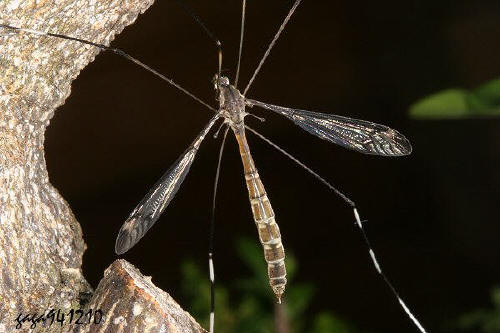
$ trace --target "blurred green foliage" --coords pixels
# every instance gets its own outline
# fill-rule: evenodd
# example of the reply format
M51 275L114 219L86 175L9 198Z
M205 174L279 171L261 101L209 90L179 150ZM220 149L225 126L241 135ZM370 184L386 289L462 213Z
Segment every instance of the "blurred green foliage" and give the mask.
M267 269L259 243L240 238L236 245L238 257L251 271L250 275L236 280L231 288L216 283L216 295L215 326L216 332L221 333L237 332L241 333L296 332L327 333L360 333L354 327L330 312L322 312L318 314L309 314L308 310L316 290L312 284L301 284L292 281L297 271L297 262L289 251L286 258L288 285L282 305L278 305L270 288L267 276ZM208 327L210 296L208 273L202 270L191 261L183 263L183 293L187 296L189 303L188 310L204 327ZM280 322L281 330L275 328L276 321Z
M459 318L458 323L458 327L463 330L471 330L472 332L491 333L500 333L500 287L492 288L491 295L491 300L493 307L492 309L479 309L463 315Z
M495 79L484 84L477 88L472 90L458 89L452 89L444 90L423 98L419 100L409 107L409 111L410 117L416 119L456 119L477 117L494 116L500 115L500 79Z

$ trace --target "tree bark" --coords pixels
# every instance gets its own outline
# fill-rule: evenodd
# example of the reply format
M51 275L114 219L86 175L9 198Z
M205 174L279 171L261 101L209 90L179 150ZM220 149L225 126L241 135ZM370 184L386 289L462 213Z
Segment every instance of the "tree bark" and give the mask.
M99 53L99 49L76 42L0 28L0 332L13 332L19 314L40 314L52 307L66 310L79 308L92 291L81 272L82 256L86 247L82 237L82 231L67 203L49 182L44 155L44 134L56 108L62 104L69 95L71 83L85 66ZM60 0L56 1L12 0L1 0L0 5L0 23L20 27L78 37L107 45L112 39L152 4L153 0ZM139 291L140 274L121 261L112 265L92 302L103 299L103 307L112 295L123 302L129 295L119 296L117 290L105 290L113 286L109 279L118 274L122 279L122 293L131 292L123 286L132 286ZM143 281L147 290L156 290L139 302L146 311L169 311L162 303L166 296ZM113 313L118 316L117 311L123 311L122 317L130 322L125 304L119 303ZM125 284L125 271L129 274L130 284ZM168 324L167 316L163 312L162 322ZM54 325L46 331L57 331ZM29 324L22 327L28 329Z
M124 260L116 260L105 272L104 277L99 284L90 303L86 306L85 313L91 310L93 314L100 309L104 315L102 323L97 324L93 323L83 326L77 332L82 333L143 332L149 332L153 333L162 332L202 333L206 331L165 292L153 285L150 277L145 277L134 267Z

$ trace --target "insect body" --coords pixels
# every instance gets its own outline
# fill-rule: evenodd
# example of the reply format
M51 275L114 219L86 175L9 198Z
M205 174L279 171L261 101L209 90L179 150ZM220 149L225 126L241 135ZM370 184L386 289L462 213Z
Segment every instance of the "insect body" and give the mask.
M254 220L257 227L260 241L264 249L264 253L268 268L269 282L279 302L284 291L286 282L285 254L278 225L275 220L275 215L261 179L255 166L245 134L244 118L246 114L245 109L245 99L235 87L229 84L229 79L225 77L219 78L216 77L217 82L216 87L220 92L219 98L220 106L220 110L236 136L243 165L245 179Z
M274 213L250 152L245 133L244 117L248 114L245 110L246 100L234 86L230 85L228 77L215 77L215 87L219 93L220 109L183 155L178 160L163 176L133 211L120 230L116 242L115 249L116 253L121 254L127 251L137 243L158 219L176 193L188 172L200 145L207 133L216 121L222 117L224 121L233 131L238 142L251 206L255 222L257 226L260 241L264 249L265 259L268 265L268 273L271 286L279 302L286 286L286 272L284 260L285 255L278 226L274 218Z

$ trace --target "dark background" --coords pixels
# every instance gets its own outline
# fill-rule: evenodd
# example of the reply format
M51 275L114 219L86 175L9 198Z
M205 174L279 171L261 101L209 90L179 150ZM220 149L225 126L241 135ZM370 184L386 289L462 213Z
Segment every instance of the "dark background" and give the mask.
M413 155L403 158L381 158L354 153L309 135L287 120L263 110L251 110L266 119L265 124L249 117L246 121L339 187L356 202L383 268L429 332L444 332L449 321L474 308L489 306L489 289L500 282L498 205L500 181L500 120L495 118L442 121L415 121L406 116L409 105L424 96L449 87L473 88L500 75L500 2L496 1L303 1L247 95L261 101L375 121L400 130L413 142ZM88 248L84 258L84 275L95 288L106 267L115 259L114 241L121 224L151 186L191 142L211 116L211 112L167 84L116 55L103 53L75 80L71 96L55 116L46 136L47 160L51 180L68 201L81 224ZM370 332L416 332L374 270L348 207L311 176L251 134L247 134L255 159L277 215L286 249L294 253L300 263L297 282L315 283L318 291L310 311L330 310ZM161 219L139 244L124 256L182 303L180 263L189 257L205 267L212 188L219 142L208 135L183 186ZM174 1L159 1L112 42L155 68L211 104L216 106L211 80L216 71L216 49L202 30ZM227 285L236 277L247 273L234 252L235 239L244 236L258 240L247 197L240 159L233 137L229 137L221 175L216 228L216 268L218 281ZM240 86L245 86L268 44L291 5L291 1L249 1ZM186 1L223 42L225 74L234 79L239 34L240 2L228 1Z

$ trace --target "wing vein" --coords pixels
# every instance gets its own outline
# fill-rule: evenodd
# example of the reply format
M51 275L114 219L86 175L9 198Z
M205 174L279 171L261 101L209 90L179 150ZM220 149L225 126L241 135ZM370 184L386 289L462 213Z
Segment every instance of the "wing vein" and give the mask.
M329 114L315 112L278 106L250 99L245 100L249 107L256 106L281 114L309 133L323 139L352 150L367 154L386 156L402 156L410 154L412 149L409 141L399 132L389 127L368 121Z

